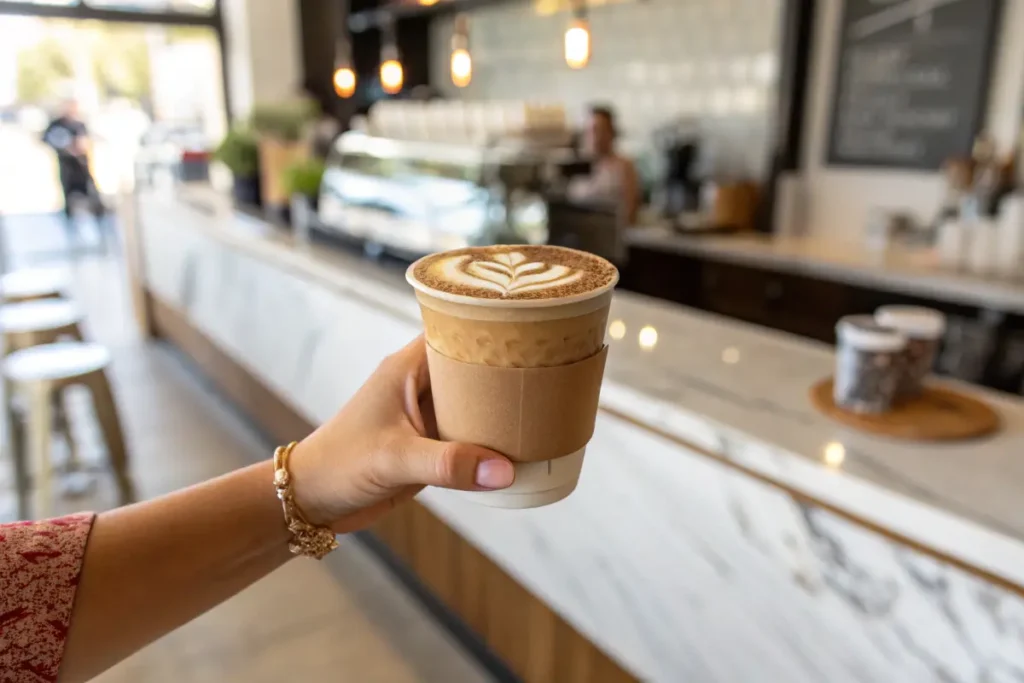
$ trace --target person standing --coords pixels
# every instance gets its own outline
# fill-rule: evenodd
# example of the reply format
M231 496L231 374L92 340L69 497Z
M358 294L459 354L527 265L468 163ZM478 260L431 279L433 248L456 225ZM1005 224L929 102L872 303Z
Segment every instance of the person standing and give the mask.
M66 100L60 114L50 122L42 136L43 142L53 148L57 156L59 177L64 199L64 210L67 228L70 234L73 229L72 208L72 196L76 194L84 196L88 200L89 206L101 230L107 212L92 175L89 165L89 141L87 128L80 118L78 103L74 100Z
M637 173L632 161L618 153L616 148L617 130L614 111L608 106L591 106L586 138L586 152L590 155L591 166L590 175L573 179L569 187L569 197L576 201L607 202L619 207L626 226L635 224L640 204L640 193Z

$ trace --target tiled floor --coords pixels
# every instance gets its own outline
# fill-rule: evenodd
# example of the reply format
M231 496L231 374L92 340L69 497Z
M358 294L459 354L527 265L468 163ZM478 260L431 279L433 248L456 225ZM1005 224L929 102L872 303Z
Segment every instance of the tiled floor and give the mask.
M348 683L403 682L472 683L490 680L363 547L353 540L345 540L340 549L323 563L297 559L233 599L144 650L99 678L102 683L298 682L341 681ZM114 354L112 377L133 458L133 467L142 496L152 497L240 467L268 454L270 445L204 385L175 351L162 345L142 343L134 327L119 265L115 259L92 255L80 258L75 266L75 294L87 312L87 334L109 346ZM38 217L30 221L7 217L5 229L9 261L15 266L50 264L63 250L63 233L58 223ZM71 396L73 427L86 459L96 462L103 454L85 396ZM58 501L57 512L110 507L113 492L104 477L91 495L83 499ZM0 519L11 514L9 463L0 458Z

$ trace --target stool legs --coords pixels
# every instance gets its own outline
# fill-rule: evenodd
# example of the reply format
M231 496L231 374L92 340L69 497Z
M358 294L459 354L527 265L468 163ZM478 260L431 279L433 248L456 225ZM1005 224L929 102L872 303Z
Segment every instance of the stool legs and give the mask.
M62 436L67 446L66 472L78 472L81 467L77 443L73 436L65 407L63 392L58 387L52 393L54 423L53 432Z
M102 370L91 374L85 382L92 394L96 415L101 427L107 448L109 460L115 476L122 505L136 501L136 494L129 470L129 460L116 404L106 375Z
M50 382L38 381L29 384L29 441L31 457L35 469L34 482L34 516L38 519L49 517L52 509L52 499L51 480L52 476L51 453L51 431L53 423Z
M15 388L13 384L4 378L4 395L5 399L4 414L7 443L10 450L14 473L17 513L18 519L24 520L29 518L31 514L31 507L29 503L30 479L26 459L25 438L25 429L21 417L14 411L12 396Z

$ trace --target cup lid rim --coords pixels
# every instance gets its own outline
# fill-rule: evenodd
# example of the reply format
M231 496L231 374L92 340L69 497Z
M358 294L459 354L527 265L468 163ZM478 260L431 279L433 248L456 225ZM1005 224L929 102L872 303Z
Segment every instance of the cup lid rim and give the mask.
M907 339L899 330L882 326L869 315L863 316L856 315L841 318L836 325L836 333L840 342L864 351L891 352L900 351L906 347Z
M899 330L907 336L917 339L938 339L944 335L946 327L946 316L938 310L920 306L890 305L878 308L875 313L875 318L881 325Z

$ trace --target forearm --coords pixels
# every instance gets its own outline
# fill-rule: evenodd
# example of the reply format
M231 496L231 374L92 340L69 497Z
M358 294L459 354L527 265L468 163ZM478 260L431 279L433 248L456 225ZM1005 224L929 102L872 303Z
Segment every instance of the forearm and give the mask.
M274 466L268 461L161 498L102 514L96 520L86 552L60 676L62 683L88 680L141 647L217 605L288 561L288 533L272 483Z

